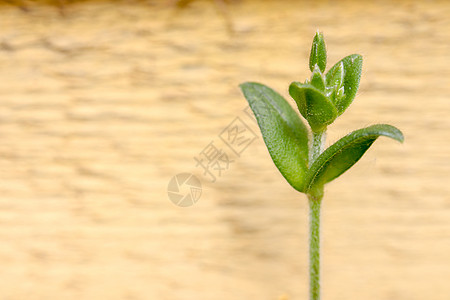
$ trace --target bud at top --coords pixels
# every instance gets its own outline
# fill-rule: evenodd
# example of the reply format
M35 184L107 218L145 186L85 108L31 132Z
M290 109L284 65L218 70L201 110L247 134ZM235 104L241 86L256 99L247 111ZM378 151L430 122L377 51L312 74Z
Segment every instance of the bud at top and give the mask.
M313 71L316 64L319 68L323 73L325 71L327 58L325 42L324 41L323 34L319 32L317 32L313 40L310 56L310 60L309 65L311 71Z

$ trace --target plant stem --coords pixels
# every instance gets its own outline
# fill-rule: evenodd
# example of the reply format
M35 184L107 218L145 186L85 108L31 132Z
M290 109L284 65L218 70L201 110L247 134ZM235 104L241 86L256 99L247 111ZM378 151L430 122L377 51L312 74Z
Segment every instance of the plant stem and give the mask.
M323 196L323 187L311 192L308 195L310 213L309 218L309 273L310 279L310 300L320 300L320 215L321 203ZM310 151L309 164L310 166L323 150L325 142L326 130L318 132L314 132L312 142L310 146Z
M314 132L313 131L313 135L312 144L310 145L309 158L309 167L313 163L316 158L322 153L324 147L326 135L326 129L322 130L324 131Z
M310 275L310 300L320 300L320 219L321 197L317 198L310 195L308 196L310 212L309 221L309 269Z

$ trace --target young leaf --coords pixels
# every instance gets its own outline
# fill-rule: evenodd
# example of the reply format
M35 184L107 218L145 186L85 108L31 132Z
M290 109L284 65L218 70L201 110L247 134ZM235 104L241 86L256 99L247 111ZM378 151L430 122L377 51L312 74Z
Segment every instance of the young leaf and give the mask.
M289 88L289 92L292 98L296 101L299 111L308 122L314 132L322 130L334 121L337 116L337 111L332 102L320 91L310 84L303 84L299 82L292 82Z
M342 85L343 87L344 79L344 65L342 61L339 61L327 74L327 85L331 88L337 88L339 89Z
M307 169L308 147L308 130L297 114L282 96L267 86L258 83L249 82L239 85L242 91L255 115L264 140L274 163L290 185L300 192L304 191L304 186Z
M352 132L339 140L323 152L312 164L308 173L306 181L306 191L314 190L315 188L320 187L336 178L342 174L357 162L379 136L387 136L403 143L404 137L400 130L390 125L382 124L377 124L361 129Z
M311 48L309 66L312 72L317 64L322 73L323 72L325 71L326 65L327 60L326 47L324 40L323 34L319 32L317 32L313 40L312 46Z
M317 65L316 66L313 71L311 78L310 84L322 92L325 92L325 86L324 77Z
M339 116L343 113L351 103L356 95L359 85L362 68L362 56L358 54L354 54L346 57L337 63L327 72L326 77L326 83L328 87L333 86L340 81L339 77L342 76L341 69L343 65L343 70L344 72L343 77L344 97L336 97L334 104L336 106Z

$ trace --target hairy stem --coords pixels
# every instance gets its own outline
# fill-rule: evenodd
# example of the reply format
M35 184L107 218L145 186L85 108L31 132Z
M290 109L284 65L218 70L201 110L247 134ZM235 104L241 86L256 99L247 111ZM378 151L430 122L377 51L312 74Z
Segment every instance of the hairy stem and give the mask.
M309 167L313 163L316 158L323 152L325 143L326 135L326 128L325 130L318 132L313 132L312 140L312 144L310 145L309 158Z
M309 255L310 289L310 300L320 300L320 213L321 203L323 196L323 187L310 192L308 196L310 213L309 218ZM310 152L309 163L310 167L314 161L322 152L324 148L326 134L325 130L318 132L314 132L312 142L310 146Z
M320 218L321 198L316 198L313 196L309 196L310 217L309 222L309 257L310 287L310 300L320 300Z

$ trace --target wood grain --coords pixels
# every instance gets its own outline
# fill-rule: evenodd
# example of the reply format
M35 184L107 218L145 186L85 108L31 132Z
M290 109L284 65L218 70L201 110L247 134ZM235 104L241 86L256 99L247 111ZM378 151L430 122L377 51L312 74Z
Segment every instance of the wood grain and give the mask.
M248 80L264 82L286 96L289 82L307 78L310 42L317 27L325 33L330 65L345 55L360 52L364 57L361 90L351 108L330 128L328 144L352 130L374 123L390 123L402 129L406 138L404 145L381 138L355 168L327 187L323 213L323 299L345 299L448 300L450 293L450 168L449 1L341 1L242 1L226 5L226 15L212 2L193 1L181 10L153 2L89 2L67 6L64 18L53 7L30 7L26 13L10 6L0 7L0 299L287 299L307 299L307 201L288 185L273 165L253 120L245 112L246 105L237 84ZM182 172L194 173L203 183L202 198L191 208L178 208L168 199L167 186L172 176ZM212 183L193 159L212 142L229 156L233 162ZM258 136L238 157L226 146L219 136L237 116Z

